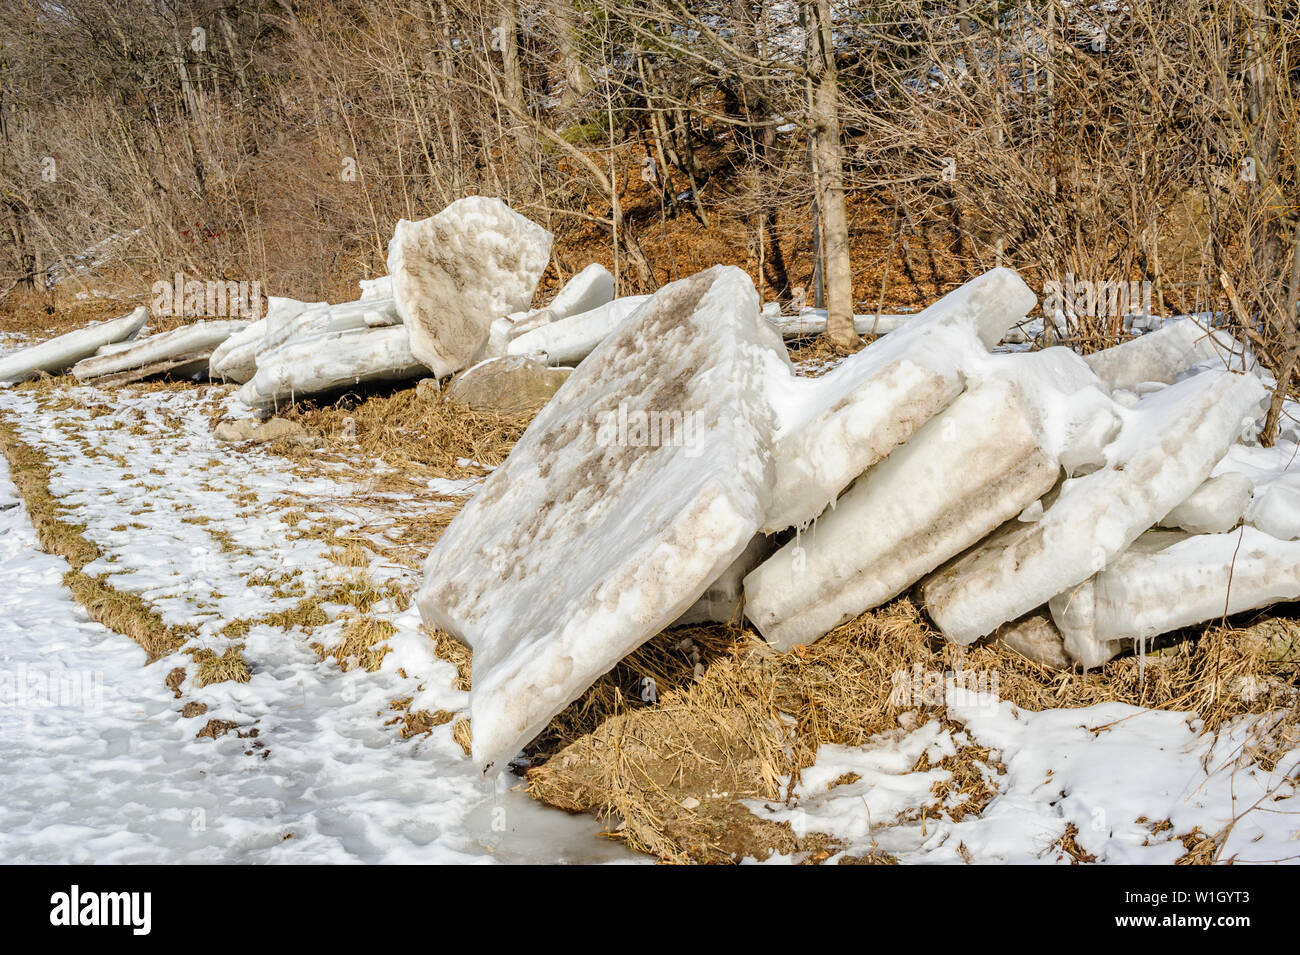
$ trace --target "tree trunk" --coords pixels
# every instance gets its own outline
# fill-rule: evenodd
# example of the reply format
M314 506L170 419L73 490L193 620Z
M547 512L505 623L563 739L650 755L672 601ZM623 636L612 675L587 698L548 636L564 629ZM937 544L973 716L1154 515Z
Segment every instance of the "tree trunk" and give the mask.
M524 94L523 77L518 48L518 0L502 0L500 25L505 98L514 109L525 115L529 114ZM533 143L531 132L527 123L516 121L512 126L512 132L524 160L531 156Z
M805 6L805 24L808 37L808 60L810 80L809 119L814 184L821 225L820 235L828 317L826 335L836 346L848 348L857 342L853 321L852 281L840 135L838 82L834 54L829 0L815 0Z

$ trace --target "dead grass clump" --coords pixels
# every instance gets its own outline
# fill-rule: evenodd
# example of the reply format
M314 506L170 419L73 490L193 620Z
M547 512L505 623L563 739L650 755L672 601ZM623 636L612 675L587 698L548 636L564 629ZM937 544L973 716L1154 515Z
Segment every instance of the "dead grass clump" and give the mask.
M192 650L191 654L197 666L196 673L197 684L201 687L223 682L247 683L251 680L252 670L242 654L243 644L226 648L220 655L209 649Z
M318 642L311 645L323 661L333 657L343 672L359 667L368 672L375 672L380 668L384 656L392 650L386 643L396 632L396 628L390 621L358 615L350 615L345 625L341 641L328 649Z
M404 697L390 702L390 709L399 714L387 721L386 726L402 723L399 733L404 741L418 735L429 736L436 727L447 724L455 718L455 714L444 710L433 711L423 710L411 711L412 697Z
M456 682L457 689L468 692L472 684L472 650L465 644L441 630L430 631L422 625L421 629L433 640L435 654L441 659L450 663L456 667L458 675Z
M409 387L389 393L371 392L363 396L350 393L329 406L305 401L281 412L282 416L302 424L307 431L322 438L328 447L338 447L364 461L381 461L395 468L398 476L422 475L452 478L482 475L486 468L499 467L533 418L533 414L505 415L473 410L436 394L428 399L420 397L415 388ZM292 448L282 452L292 457Z

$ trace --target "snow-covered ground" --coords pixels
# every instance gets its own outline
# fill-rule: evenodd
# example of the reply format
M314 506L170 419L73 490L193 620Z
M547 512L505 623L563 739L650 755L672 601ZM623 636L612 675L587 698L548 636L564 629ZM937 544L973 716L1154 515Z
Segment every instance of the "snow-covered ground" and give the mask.
M950 683L946 691L947 716L962 729L943 726L937 721L883 735L867 747L821 746L815 765L805 770L790 807L752 803L753 812L777 822L788 821L797 833L824 832L841 839L847 853L889 852L905 863L1069 863L1084 855L1112 864L1171 864L1189 851L1184 836L1213 837L1220 846L1217 861L1243 863L1300 862L1300 749L1293 749L1266 771L1253 760L1254 748L1278 717L1243 718L1218 734L1206 733L1192 715L1114 703L1030 713L992 695ZM995 794L982 811L954 822L948 816L967 796L942 790L952 774L944 768L914 769L924 753L932 766L972 745L990 750L980 770ZM1073 857L1060 842L1068 829L1077 850Z
M380 671L372 673L320 661L309 642L333 643L329 626L311 634L254 623L238 641L252 669L251 681L194 687L192 673L178 700L163 683L168 671L191 661L180 653L146 666L146 654L132 641L90 621L61 583L68 564L42 552L6 471L0 471L0 508L0 538L0 857L9 862L326 862L604 861L635 858L614 843L597 837L597 822L543 808L503 779L496 786L479 780L446 723L405 742L387 721L392 700L415 696L413 707L457 713L466 704L451 665L435 658L413 612L387 612L397 629ZM54 491L104 553L85 573L107 573L116 588L143 596L170 624L199 624L192 647L225 648L222 625L295 603L298 597L273 597L270 581L292 576L310 591L344 571L323 557L325 544L309 538L293 540L277 509L259 506L286 494L343 496L351 490L325 478L310 483L271 456L218 450L192 393L106 394L75 388L86 402L114 401L111 413L81 408L43 409L28 394L2 393L0 407L27 441L51 457ZM216 739L195 737L210 718L233 721L239 728ZM188 700L207 704L206 714L184 719L180 710Z

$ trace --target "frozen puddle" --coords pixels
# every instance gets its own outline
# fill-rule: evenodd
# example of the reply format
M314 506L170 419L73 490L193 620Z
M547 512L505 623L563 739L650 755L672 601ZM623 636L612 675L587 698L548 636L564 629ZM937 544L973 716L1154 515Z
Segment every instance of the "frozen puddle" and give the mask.
M598 833L596 821L544 808L510 786L519 780L481 781L451 734L451 721L406 741L388 721L391 701L414 696L412 707L461 714L468 695L454 688L454 667L434 657L414 614L378 604L372 613L393 622L392 650L374 674L321 661L308 644L336 642L337 621L308 634L255 623L238 640L254 674L249 682L192 686L194 664L180 653L150 664L137 644L89 620L61 583L68 564L37 549L36 536L0 457L0 775L0 857L9 862L188 863L558 861L640 860ZM297 597L276 597L265 580L290 574L307 589L325 586L342 571L323 556L328 546L311 538L295 539L268 503L291 492L319 497L352 492L327 478L309 482L269 455L217 451L194 393L104 393L78 387L52 396L55 407L71 392L84 406L45 410L27 393L0 394L0 407L27 442L44 450L54 468L53 490L104 554L84 571L109 574L115 588L142 595L168 622L198 625L189 646L221 650L234 641L220 632L224 623L292 605ZM239 728L214 740L195 736L208 719L230 720ZM183 665L191 672L180 700L163 684L167 673ZM205 715L184 719L180 707L192 700L208 705ZM383 569L401 585L404 568Z

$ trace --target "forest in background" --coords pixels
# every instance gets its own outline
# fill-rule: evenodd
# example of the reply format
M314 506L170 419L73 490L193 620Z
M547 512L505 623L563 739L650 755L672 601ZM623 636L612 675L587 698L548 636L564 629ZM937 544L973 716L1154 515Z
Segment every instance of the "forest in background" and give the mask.
M614 270L620 294L642 293L720 261L746 267L766 300L826 302L830 337L844 339L850 313L923 304L996 263L1016 267L1040 293L1049 282L1148 282L1158 313L1221 312L1288 383L1297 366L1296 311L1299 298L1300 13L1285 0L1195 0L1102 5L1046 0L619 0L154 0L0 0L0 194L3 198L0 293L39 300L80 264L105 262L125 293L138 295L178 271L200 279L259 280L267 292L311 299L354 299L356 279L381 275L395 220L426 217L465 194L494 194L557 234L547 289L593 260ZM1084 350L1115 339L1121 323L1117 309L1066 301L1067 337Z

